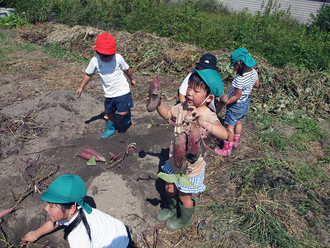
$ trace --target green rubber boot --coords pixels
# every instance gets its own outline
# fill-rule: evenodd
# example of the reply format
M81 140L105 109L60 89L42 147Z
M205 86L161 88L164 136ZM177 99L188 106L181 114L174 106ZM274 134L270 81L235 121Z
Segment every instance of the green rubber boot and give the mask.
M177 215L177 210L178 196L171 196L167 195L168 204L168 208L157 213L156 219L160 222L162 222L162 223L171 218Z
M191 225L191 216L192 216L194 212L196 207L195 201L193 198L194 207L190 208L183 207L181 203L179 203L180 217L176 219L172 219L167 221L166 224L167 229L171 231L175 231L189 226Z
M116 133L115 126L114 122L106 122L106 129L105 133L104 133L99 137L103 139L108 138L114 134Z

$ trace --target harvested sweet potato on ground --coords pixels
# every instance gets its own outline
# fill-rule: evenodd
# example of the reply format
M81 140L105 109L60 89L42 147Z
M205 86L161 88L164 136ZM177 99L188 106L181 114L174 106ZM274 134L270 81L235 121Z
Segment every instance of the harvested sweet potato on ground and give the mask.
M157 79L156 77L151 84L149 88L149 98L147 102L147 108L148 112L151 112L155 110L159 104L160 103L162 90L161 85Z
M174 142L174 157L175 163L178 168L180 168L184 165L186 157L187 151L187 134L184 132L182 132L175 137Z
M99 153L94 150L95 149L89 148L84 148L83 151L87 153L89 153L93 155L95 157L96 161L105 162L106 162L106 159Z

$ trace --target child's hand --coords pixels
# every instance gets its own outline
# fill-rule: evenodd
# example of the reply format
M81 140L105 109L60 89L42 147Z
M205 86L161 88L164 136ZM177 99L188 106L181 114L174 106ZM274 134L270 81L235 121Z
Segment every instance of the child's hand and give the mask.
M199 126L203 126L203 119L201 115L197 112L197 108L194 106L190 106L189 105L188 110L191 111L190 116L192 117L192 121L195 121Z
M224 96L220 97L220 102L226 103L228 100L228 99L227 95L222 95Z
M76 93L80 96L83 90L82 88L78 88L76 91Z
M131 84L135 87L137 83L135 79L133 79L132 81L131 79Z
M21 241L24 243L28 243L26 242L30 243L35 242L37 240L34 233L35 233L35 231L31 231L29 232L23 237Z

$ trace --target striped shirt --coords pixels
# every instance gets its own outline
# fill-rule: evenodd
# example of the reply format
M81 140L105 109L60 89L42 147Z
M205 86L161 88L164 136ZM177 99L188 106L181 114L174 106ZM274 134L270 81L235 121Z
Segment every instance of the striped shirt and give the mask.
M237 75L234 79L232 83L231 87L229 91L229 99L234 96L235 88L242 89L242 94L240 98L237 102L243 102L248 99L248 97L251 92L254 85L258 78L258 74L256 70L254 69L253 68L251 72L243 73L243 76Z

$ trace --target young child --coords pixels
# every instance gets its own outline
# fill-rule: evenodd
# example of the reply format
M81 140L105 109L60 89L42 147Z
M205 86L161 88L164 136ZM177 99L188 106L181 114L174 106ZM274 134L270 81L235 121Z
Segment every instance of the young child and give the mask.
M195 69L201 70L208 69L212 69L218 71L218 69L216 65L217 61L216 57L212 54L208 53L205 54L204 53L200 59L199 63L196 64L196 68ZM226 94L225 96L223 91L220 96L216 98L208 105L210 109L218 114L221 110L225 104L228 99ZM192 73L190 73L184 80L181 85L179 89L179 102L183 102L186 101L186 94L188 86L189 79ZM218 83L222 84L222 81Z
M186 101L178 104L169 109L160 101L157 110L160 116L166 120L175 119L175 124L180 124L185 123L189 126L193 120L197 125L205 127L209 134L220 139L227 139L228 135L226 130L219 121L216 114L209 109L207 105L216 97L220 96L223 89L222 79L216 71L211 69L205 69L203 70L195 70L190 77L186 94ZM167 194L168 208L159 212L156 217L159 222L166 222L166 226L169 230L174 231L191 225L191 217L196 207L195 202L191 197L192 194L202 192L206 189L203 183L206 163L202 153L196 162L192 163L186 162L183 173L189 177L191 182L197 187L187 187L179 184L179 180L174 183L166 182L165 187ZM176 174L182 171L176 167L173 155L173 140L170 147L170 154L169 159L162 168L165 173L170 174ZM175 137L186 129L181 126L174 126ZM167 220L177 215L179 213L178 219Z
M230 60L231 64L238 75L234 79L231 86L229 93L229 100L226 102L227 110L225 118L225 122L228 132L228 140L224 141L224 146L222 150L216 149L216 152L224 156L230 156L232 152L233 147L237 148L239 139L242 131L242 125L241 121L248 112L249 106L249 95L251 92L253 87L258 88L259 86L259 80L257 71L250 67L254 67L256 65L256 61L249 55L247 49L243 48L240 48L231 53Z
M123 73L123 72L130 78L132 86L136 86L136 81L128 65L120 54L116 53L116 43L112 35L107 33L103 33L98 36L96 40L96 50L97 56L92 58L85 72L86 72L80 86L76 91L79 96L82 92L84 87L90 80L93 74L97 71L101 78L105 95L105 101L104 103L107 122L106 123L106 132L99 137L103 138L107 138L116 133L114 122L114 115L117 110L119 115L123 116L123 120L124 124L130 124L131 120L131 108L133 107L133 103L129 85Z
M96 248L107 247L116 247L120 248L128 246L129 242L128 234L125 225L120 221L90 206L83 200L86 194L86 187L82 179L75 175L62 175L53 181L53 182L43 194L39 198L47 203L45 209L51 218L35 231L31 231L24 236L21 242L34 242L42 236L51 232L61 226L65 226L64 233L64 239L67 239L71 248L77 248L92 247Z

